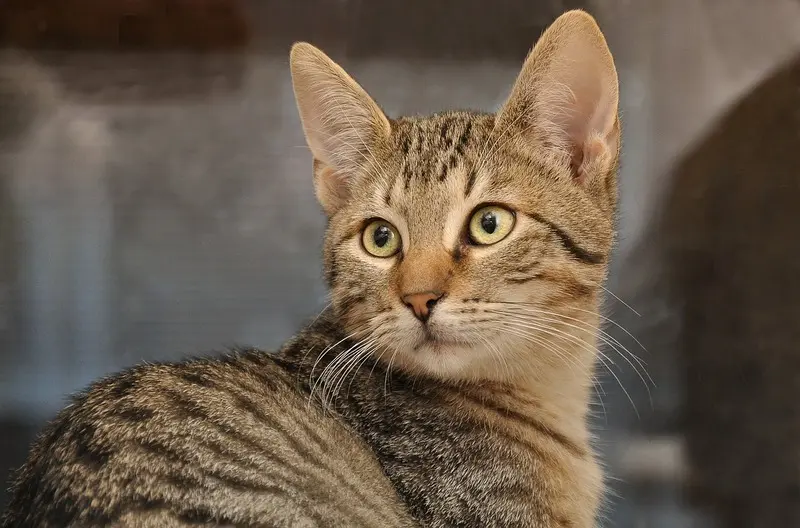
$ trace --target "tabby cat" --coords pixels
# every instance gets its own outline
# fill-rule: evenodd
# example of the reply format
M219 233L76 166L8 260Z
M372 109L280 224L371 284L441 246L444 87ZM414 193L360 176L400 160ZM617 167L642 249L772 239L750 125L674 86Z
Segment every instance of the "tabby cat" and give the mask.
M388 118L366 92L324 53L304 42L292 47L290 65L300 116L313 158L316 194L329 220L324 249L325 276L331 290L331 306L275 354L239 349L224 357L136 367L95 383L68 406L43 433L16 479L13 499L2 526L184 526L202 524L249 526L346 526L593 527L602 495L602 474L593 455L586 423L595 361L600 294L612 245L620 135L617 78L612 56L592 16L573 10L556 19L529 55L508 99L498 113L446 112L424 117Z

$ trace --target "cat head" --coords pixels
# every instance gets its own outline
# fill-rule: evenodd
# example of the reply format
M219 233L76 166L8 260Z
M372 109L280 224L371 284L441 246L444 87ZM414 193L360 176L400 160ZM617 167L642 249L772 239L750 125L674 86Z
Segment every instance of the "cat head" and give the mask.
M576 362L592 367L599 294L613 240L617 190L616 175L619 154L618 81L612 56L594 18L581 11L570 11L556 20L530 52L505 104L495 113L447 112L421 117L388 117L359 84L321 51L305 42L293 45L290 61L294 89L304 132L311 150L316 194L329 220L324 249L324 262L334 310L352 338L381 360L412 373L456 380L506 380L510 377L565 368Z

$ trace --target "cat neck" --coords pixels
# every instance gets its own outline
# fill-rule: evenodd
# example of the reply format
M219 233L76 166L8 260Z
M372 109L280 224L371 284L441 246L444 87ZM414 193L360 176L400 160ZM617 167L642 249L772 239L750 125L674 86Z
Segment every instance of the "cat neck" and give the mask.
M472 398L486 401L491 405L533 419L561 432L579 444L587 444L589 437L587 422L593 385L595 360L593 343L585 342L586 347L575 350L565 349L565 353L575 352L570 360L560 357L551 362L532 364L526 369L521 369L513 379L476 381L457 384L458 390ZM520 353L541 355L551 352L536 345L532 345Z
M479 371L484 376L467 380L455 380L455 385L465 392L481 398L492 399L505 407L524 414L535 415L537 419L553 424L571 436L581 441L588 438L587 421L595 380L595 367L599 352L597 347L600 317L597 310L589 310L583 307L573 311L566 310L563 324L554 323L542 337L535 342L528 341L514 350L514 356L527 359L516 363L513 369L505 368L502 363L493 362L494 367Z
M559 423L573 431L577 435L588 435L586 426L593 390L597 381L595 375L596 362L599 356L597 331L587 332L583 327L595 329L599 328L599 316L594 312L583 311L572 315L572 323L563 325L560 337L550 336L547 344L537 345L531 344L524 354L539 360L531 362L527 369L521 369L520 373L510 384L521 398L531 398L539 402L540 411L550 416Z

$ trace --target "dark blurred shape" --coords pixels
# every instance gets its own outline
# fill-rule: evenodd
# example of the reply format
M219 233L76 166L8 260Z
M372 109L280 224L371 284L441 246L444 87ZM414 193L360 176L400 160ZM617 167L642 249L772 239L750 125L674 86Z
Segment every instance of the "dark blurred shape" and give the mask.
M7 182L5 166L0 165L0 351L12 351L16 340L16 331L18 327L17 314L15 309L16 292L14 286L17 282L17 258L18 250L17 246L14 205ZM13 354L0 354L0 368L3 368L5 363L13 361ZM0 145L4 134L4 127L0 127ZM0 104L0 112L4 109L4 105ZM0 164L4 155L0 152Z
M28 48L99 50L168 50L219 51L244 47L249 39L249 31L240 0L4 0L0 14L0 45Z
M28 48L68 50L182 50L205 51L235 50L246 47L255 39L264 47L283 54L294 40L309 40L322 47L345 48L351 58L369 56L430 57L446 59L523 58L543 30L553 19L566 10L586 6L584 0L543 0L534 3L524 0L499 0L489 3L483 0L341 0L5 0L0 15L0 45Z
M115 103L136 100L159 100L224 94L240 88L246 57L241 51L262 52L285 59L292 42L303 40L313 42L346 65L348 61L369 58L388 58L474 61L487 59L521 61L547 25L565 10L586 6L585 0L544 0L534 3L524 0L499 0L489 3L482 0L295 0L4 0L0 13L0 46L40 51L36 58L55 70L66 95L97 102L96 94L102 91L104 99ZM85 75L86 71L105 71L103 78ZM74 54L76 50L102 53Z
M369 53L386 56L398 55L471 60L502 57L522 60L545 28L559 15L569 9L583 6L585 2L577 0L541 0L534 2L515 0L493 0L489 9L485 0L439 0L435 2L424 0L407 0L390 2L378 2L362 1L359 25L362 29L356 36L353 48L356 55Z
M228 95L240 89L247 70L246 64L247 58L240 54L225 54L205 55L194 53L157 54L143 53L91 54L77 54L49 51L34 55L39 63L47 68L58 81L65 96L76 102L116 105L137 102L157 104L172 101L206 101L210 98ZM100 75L86 72L103 72Z
M259 33L268 47L282 51L295 40L307 40L327 50L343 48L349 58L378 57L426 58L458 60L471 60L491 58L523 59L541 33L558 15L572 8L586 7L587 2L582 0L496 0L489 2L482 0L348 0L341 1L319 0L293 1L271 0L251 3L259 14L256 18L266 26Z
M535 2L515 0L438 0L434 2L427 0L405 0L388 2L362 1L359 16L359 31L355 36L352 48L355 56L374 54L381 56L426 57L446 59L464 59L507 58L511 60L522 60L543 31L558 15L572 8L584 7L587 2L578 0L539 0Z
M682 307L680 351L686 386L684 422L691 474L686 490L693 503L717 517L724 528L767 528L800 526L800 248L798 230L800 223L800 56L755 88L723 117L678 166L660 229L666 236L666 265L677 305Z
M37 60L53 68L67 96L96 99L96 94L102 92L105 99L116 104L134 100L154 101L188 97L206 97L238 89L244 72L243 59L238 52L249 44L251 31L247 14L240 0L5 0L0 11L0 45L20 49L37 50ZM86 71L104 71L104 76L86 75Z

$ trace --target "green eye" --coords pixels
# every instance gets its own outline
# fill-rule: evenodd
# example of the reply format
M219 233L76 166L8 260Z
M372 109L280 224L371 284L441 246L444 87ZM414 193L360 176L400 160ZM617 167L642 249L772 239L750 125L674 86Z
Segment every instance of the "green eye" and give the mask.
M365 250L371 255L382 258L387 258L393 256L400 248L400 237L395 228L389 223L383 220L376 220L369 223L364 230L362 234L362 244Z
M515 223L515 217L514 213L500 206L494 205L490 205L481 208L476 211L471 218L469 224L469 237L471 242L477 245L489 245L494 244L504 239L511 231Z

